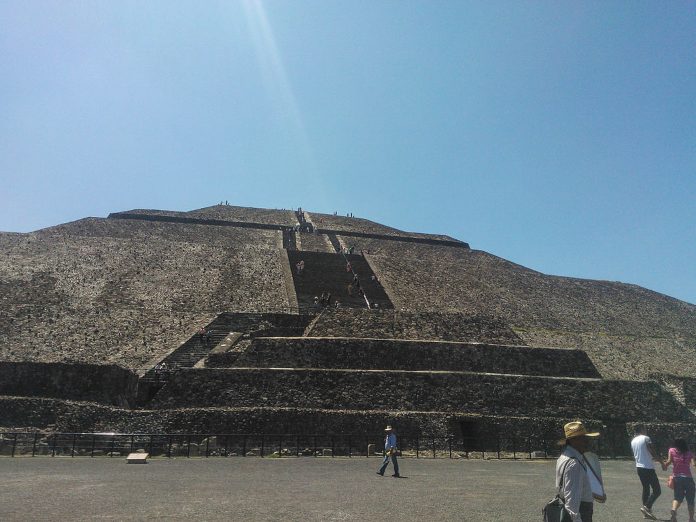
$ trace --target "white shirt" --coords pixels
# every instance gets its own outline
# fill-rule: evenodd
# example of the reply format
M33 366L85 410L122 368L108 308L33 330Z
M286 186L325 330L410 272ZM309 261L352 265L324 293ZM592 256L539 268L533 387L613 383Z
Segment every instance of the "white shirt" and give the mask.
M584 457L575 449L568 444L557 461L556 468L556 485L557 489L563 484L560 493L564 501L565 507L569 513L573 522L583 522L579 513L580 502L593 502L593 497L589 480L584 463Z
M653 459L648 449L648 444L651 444L651 439L645 435L638 435L632 439L631 446L636 463L636 467L641 468L654 469Z

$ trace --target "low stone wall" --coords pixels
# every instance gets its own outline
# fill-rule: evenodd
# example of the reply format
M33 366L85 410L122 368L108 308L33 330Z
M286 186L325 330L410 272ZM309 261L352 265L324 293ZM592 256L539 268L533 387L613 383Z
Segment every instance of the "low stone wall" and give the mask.
M414 372L392 371L289 369L195 369L176 372L154 399L153 408L170 408L224 406L231 407L284 407L329 409L456 412L494 415L596 418L617 422L648 420L664 422L696 421L696 417L655 382L609 381L605 380L481 374L458 372Z
M435 412L387 412L371 410L359 411L296 408L213 408L158 410L129 410L92 403L43 398L7 397L0 396L0 431L44 429L50 426L51 430L65 432L170 433L214 434L219 433L328 434L382 435L386 424L394 425L399 436L465 436L474 438L478 443L478 448L493 449L497 446L497 435L501 435L503 448L514 442L517 447L532 450L555 449L554 443L562 432L563 424L576 418L538 417L518 417ZM582 418L590 428L602 431L602 440L606 442L606 431L601 420ZM422 447L428 447L425 439Z
M235 361L234 366L243 367L319 368L349 369L434 370L461 371L571 377L600 377L585 352L578 350L538 348L486 344L368 339L334 338L280 338L262 337L254 340L250 348Z
M57 363L13 362L0 362L0 394L62 398L67 399L91 401L114 405L127 406L134 404L138 380L135 373L115 365L100 365Z
M457 341L484 342L499 344L521 345L525 344L505 322L488 316L460 313L383 310L338 309L326 311L314 324L308 334L314 337L349 337L395 339L411 339Z

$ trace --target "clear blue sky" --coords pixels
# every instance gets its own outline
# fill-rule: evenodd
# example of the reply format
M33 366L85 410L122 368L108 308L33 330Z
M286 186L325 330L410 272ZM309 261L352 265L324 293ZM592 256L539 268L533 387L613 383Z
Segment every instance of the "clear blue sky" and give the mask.
M68 1L4 0L0 2L0 231L28 231L84 217L141 207L187 211L226 200L235 205L348 212L406 230L449 234L481 249L545 273L634 283L696 304L696 3L684 1L392 1L282 0L266 1Z

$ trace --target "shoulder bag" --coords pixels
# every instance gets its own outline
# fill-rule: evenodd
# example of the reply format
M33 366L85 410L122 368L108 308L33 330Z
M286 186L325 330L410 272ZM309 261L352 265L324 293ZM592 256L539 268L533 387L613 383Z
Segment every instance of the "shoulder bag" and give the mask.
M571 522L571 517L568 511L566 510L563 497L561 495L564 483L566 469L571 459L568 459L562 468L561 477L561 483L558 488L555 498L547 503L542 510L543 518L543 522Z

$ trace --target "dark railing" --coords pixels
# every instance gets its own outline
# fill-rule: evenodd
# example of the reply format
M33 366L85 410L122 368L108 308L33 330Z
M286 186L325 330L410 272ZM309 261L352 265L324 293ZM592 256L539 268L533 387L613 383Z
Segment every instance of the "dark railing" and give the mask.
M383 435L379 434L224 434L70 433L0 432L0 456L23 457L29 456L98 457L121 457L133 452L147 452L153 457L276 457L322 456L327 457L369 457L382 455ZM398 436L398 444L402 457L422 458L509 459L557 458L560 450L555 441L541 437L497 437L473 438L449 436L431 436L403 434ZM601 458L626 456L626 452L617 454L613 445L607 449L600 445L594 450Z

